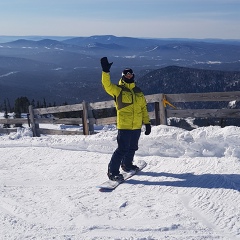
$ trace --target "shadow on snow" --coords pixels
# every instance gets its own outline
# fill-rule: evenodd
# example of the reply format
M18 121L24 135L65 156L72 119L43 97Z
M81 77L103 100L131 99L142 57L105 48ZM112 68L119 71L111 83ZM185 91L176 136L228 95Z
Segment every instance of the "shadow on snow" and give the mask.
M209 174L195 175L192 173L187 173L179 174L160 172L161 173L147 172L140 172L142 173L138 173L138 175L142 175L162 178L162 180L150 181L144 181L131 179L127 181L127 183L132 184L155 185L164 186L183 187L206 188L212 189L217 188L227 189L231 189L240 191L240 175L238 174ZM172 178L170 182L165 178Z

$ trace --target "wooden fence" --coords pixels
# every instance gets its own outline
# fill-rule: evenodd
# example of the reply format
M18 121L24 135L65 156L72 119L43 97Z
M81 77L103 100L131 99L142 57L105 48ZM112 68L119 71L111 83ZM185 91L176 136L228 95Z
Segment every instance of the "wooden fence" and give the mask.
M99 125L116 124L116 116L104 118L94 118L93 110L96 110L114 108L114 100L101 102L89 103L84 102L80 104L69 105L63 106L33 109L31 105L29 107L28 119L0 119L0 124L24 124L28 123L31 127L33 132L33 136L40 136L40 134L55 134L66 135L73 134L71 135L80 134L89 135L94 133L94 125ZM222 92L200 93L172 94L155 94L146 96L147 103L151 103L154 105L154 109L149 112L150 119L154 120L155 126L160 124L167 125L167 118L171 117L184 118L190 117L195 118L240 118L240 109L174 109L174 103L181 102L220 102L240 101L240 91L236 91L234 92ZM75 124L83 126L83 131L78 131L57 130L40 128L38 124L66 124L68 125ZM80 111L82 116L81 118L64 118L60 119L52 117L44 118L42 116L47 114L51 114L65 112L72 112L75 111ZM4 128L0 128L0 133L9 133L17 129Z

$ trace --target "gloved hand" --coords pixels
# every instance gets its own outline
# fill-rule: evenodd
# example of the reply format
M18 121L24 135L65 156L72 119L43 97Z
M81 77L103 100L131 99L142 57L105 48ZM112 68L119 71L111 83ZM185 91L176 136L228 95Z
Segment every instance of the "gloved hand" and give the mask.
M149 124L145 124L146 130L145 131L145 135L149 135L151 132L151 125Z
M110 72L111 65L114 63L112 62L113 63L109 63L107 57L103 57L102 59L101 57L101 61L102 71L103 71L107 73Z

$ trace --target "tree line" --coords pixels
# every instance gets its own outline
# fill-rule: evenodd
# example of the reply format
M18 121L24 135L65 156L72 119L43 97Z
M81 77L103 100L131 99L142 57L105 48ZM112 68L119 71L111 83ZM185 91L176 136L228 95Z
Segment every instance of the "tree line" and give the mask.
M41 101L35 101L33 98L31 102L27 97L18 97L14 102L14 106L11 106L9 99L4 99L4 103L0 105L0 111L5 113L4 114L4 118L9 118L9 113L13 113L13 117L16 118L21 118L23 112L28 114L29 110L29 105L32 105L34 109L35 108L42 108L53 107L57 106L55 102L53 103L47 103L45 99L45 98ZM54 114L54 117L63 118L72 118L77 117L75 118L81 117L82 113L80 112L69 112L63 113L65 112L61 113L58 113ZM3 128L10 128L10 124L4 124ZM15 127L22 127L22 125L20 124L15 124L14 128ZM67 104L69 103L65 102L61 105L69 105Z
M4 100L3 104L0 105L0 109L2 113L3 111L6 115L9 113L15 113L15 115L19 116L19 114L24 113L28 113L29 104L33 106L33 108L44 108L49 107L56 106L56 103L47 103L45 99L42 100L44 101L35 101L34 98L31 102L27 97L18 97L14 102L14 106L12 106L9 100L10 99L4 99ZM63 103L66 104L68 103Z

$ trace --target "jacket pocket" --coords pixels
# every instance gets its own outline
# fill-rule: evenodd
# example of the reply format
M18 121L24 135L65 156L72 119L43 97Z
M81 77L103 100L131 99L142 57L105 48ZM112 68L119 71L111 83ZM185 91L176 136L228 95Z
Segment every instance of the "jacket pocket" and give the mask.
M133 98L132 94L128 92L122 91L122 102L125 103L132 103L133 102Z

